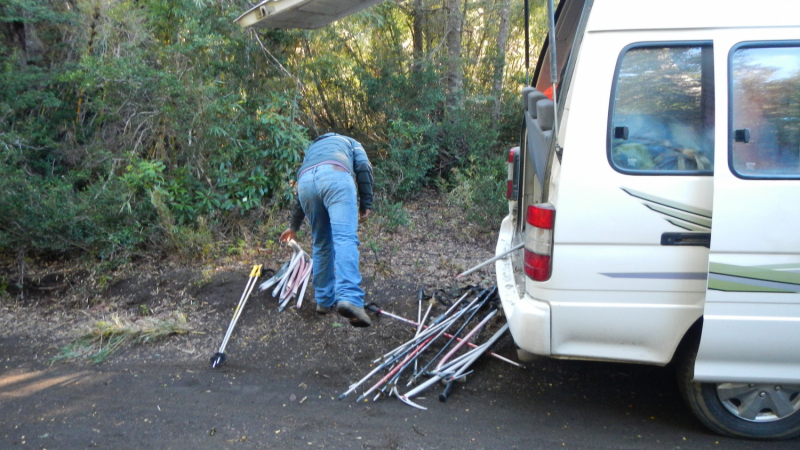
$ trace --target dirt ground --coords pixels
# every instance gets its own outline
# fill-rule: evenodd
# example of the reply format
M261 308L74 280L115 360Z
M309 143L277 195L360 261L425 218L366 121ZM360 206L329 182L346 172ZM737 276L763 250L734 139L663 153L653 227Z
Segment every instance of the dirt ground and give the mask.
M254 263L277 269L289 256L289 250L276 245L212 262L147 261L101 276L59 264L30 268L22 298L18 292L0 299L0 448L63 449L105 448L118 449L352 448L357 449L553 449L668 448L797 449L797 442L765 443L724 439L705 430L683 406L669 368L589 362L540 360L519 368L491 359L481 359L465 383L457 385L448 402L438 402L439 385L416 400L428 411L414 409L392 398L355 402L361 391L340 401L336 397L370 370L372 360L413 336L414 328L385 317L377 318L373 327L356 330L335 314L315 315L313 293L307 293L302 307L278 312L276 302L265 293L254 292L227 348L228 362L212 371L208 359L216 352ZM493 255L495 231L464 224L458 209L447 206L442 198L430 196L407 205L410 224L391 234L374 222L361 232L363 284L368 300L405 317L416 317L418 290L453 289L469 284L488 286L493 282L491 267L458 284L452 276ZM65 348L97 323L123 319L135 324L153 318L174 318L185 317L188 332L145 344L125 346L98 365L81 358L56 359ZM513 343L507 338L495 351L516 361ZM307 235L299 242L309 252L311 246Z

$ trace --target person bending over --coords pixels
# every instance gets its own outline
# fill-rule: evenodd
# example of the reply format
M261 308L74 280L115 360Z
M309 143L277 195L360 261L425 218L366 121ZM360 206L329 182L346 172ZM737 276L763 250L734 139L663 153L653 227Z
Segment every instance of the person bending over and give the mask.
M313 240L313 282L317 314L327 314L335 307L338 314L348 319L351 325L358 327L371 326L371 320L364 310L364 292L360 286L362 278L359 269L359 256L357 231L358 223L367 219L371 215L373 196L373 176L372 167L362 145L352 138L334 133L328 133L319 137L308 147L297 177L298 198L294 206L290 226L279 236L282 243L295 238L305 217L309 219Z

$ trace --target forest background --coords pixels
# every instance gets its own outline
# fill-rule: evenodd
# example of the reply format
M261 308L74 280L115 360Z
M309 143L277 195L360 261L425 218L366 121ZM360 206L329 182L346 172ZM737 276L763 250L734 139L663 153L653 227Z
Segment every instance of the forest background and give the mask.
M424 192L439 191L464 210L464 218L494 231L504 213L507 148L518 143L520 128L518 93L526 81L523 0L390 0L317 30L242 30L233 20L254 5L244 0L1 0L0 13L0 256L14 258L22 269L26 260L76 258L111 269L142 256L177 254L186 258L208 258L232 249L264 245L285 226L296 170L311 139L330 130L352 136L363 143L375 168L377 220L389 231L405 223L404 203ZM545 0L531 0L531 50L539 49L546 30ZM13 280L0 280L0 291Z

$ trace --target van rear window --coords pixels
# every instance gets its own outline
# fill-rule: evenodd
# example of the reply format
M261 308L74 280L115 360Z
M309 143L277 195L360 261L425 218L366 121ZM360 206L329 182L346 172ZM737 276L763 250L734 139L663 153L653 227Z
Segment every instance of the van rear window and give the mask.
M714 95L712 48L710 44L664 43L632 45L623 50L618 61L611 106L608 136L609 161L616 170L624 173L642 175L709 175L713 173Z
M800 178L800 43L748 43L734 48L730 54L730 94L731 100L729 162L732 171L741 178Z

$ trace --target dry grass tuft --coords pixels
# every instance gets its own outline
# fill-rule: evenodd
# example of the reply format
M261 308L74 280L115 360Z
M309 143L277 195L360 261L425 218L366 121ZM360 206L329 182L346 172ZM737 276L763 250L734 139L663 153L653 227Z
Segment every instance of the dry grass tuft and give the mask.
M134 321L122 318L116 314L112 315L110 320L96 322L89 331L77 339L71 344L63 348L60 356L56 357L53 362L68 359L86 359L96 364L103 361L125 346L152 342L169 336L189 333L191 330L188 325L184 314L176 312L164 318L148 317Z

